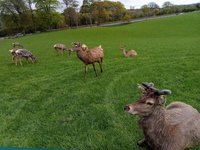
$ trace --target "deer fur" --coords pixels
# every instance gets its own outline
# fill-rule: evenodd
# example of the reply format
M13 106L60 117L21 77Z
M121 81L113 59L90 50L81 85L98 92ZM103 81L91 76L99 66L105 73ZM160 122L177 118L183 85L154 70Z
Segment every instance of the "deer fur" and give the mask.
M72 43L72 49L77 52L77 57L85 64L85 68L84 77L86 80L87 69L87 65L92 64L93 66L94 71L96 76L97 76L95 65L96 62L99 63L100 68L101 72L103 72L102 65L104 56L104 52L102 47L101 46L101 45L97 47L89 49L88 48L85 44L81 44L77 42L73 42L75 43Z
M70 56L72 49L67 49L65 44L61 44L59 43L57 44L56 44L53 46L57 54L60 52L61 52L63 56L64 51L68 51Z
M14 65L18 65L18 63L19 61L22 66L22 59L30 60L32 63L36 62L36 59L34 55L33 57L33 54L29 51L25 49L12 49L10 50L12 57L12 61L16 64Z
M189 105L182 102L174 102L169 105L170 106L164 107L165 99L165 95L171 94L170 90L160 90L156 89L151 85L147 83L143 83L140 87L143 93L142 97L139 100L132 104L125 106L124 110L130 114L134 115L138 115L140 119L139 121L139 125L143 131L145 138L138 142L139 145L147 144L151 149L156 150L183 150L187 148L192 147L200 143L200 113L196 109Z
M120 49L125 57L133 57L137 56L137 52L134 50L132 50L126 51L125 47L121 47Z

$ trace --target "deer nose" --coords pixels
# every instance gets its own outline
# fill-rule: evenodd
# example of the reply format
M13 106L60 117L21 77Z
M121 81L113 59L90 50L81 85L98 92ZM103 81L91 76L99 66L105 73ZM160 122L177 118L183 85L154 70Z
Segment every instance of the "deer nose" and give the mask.
M124 111L129 111L130 109L130 107L129 106L125 106L124 109Z

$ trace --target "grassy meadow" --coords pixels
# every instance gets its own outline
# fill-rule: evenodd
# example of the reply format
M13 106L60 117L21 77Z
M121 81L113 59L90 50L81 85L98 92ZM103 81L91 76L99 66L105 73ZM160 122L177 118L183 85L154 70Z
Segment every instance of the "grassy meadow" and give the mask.
M185 102L191 105L200 111L200 45L200 12L194 12L173 17L146 21L132 24L110 27L101 27L74 29L30 35L15 39L0 40L0 146L4 147L51 148L81 150L143 150L137 146L136 142L141 139L143 135L137 124L138 118L129 115L123 111L124 106L129 103L136 101L140 95L137 87L137 83L146 82L154 82L156 88L164 88L172 90L172 95L167 97L167 104L175 100ZM100 45L104 48L105 55L103 66L104 72L100 73L98 63L96 66L98 77L95 76L92 66L88 66L88 73L87 80L83 79L84 71L84 64L77 58L75 53L62 55L55 55L53 48L54 43L64 43L70 48L72 41L79 41L86 44L90 47L94 47ZM27 49L32 51L34 55L38 58L38 62L34 64L24 62L22 66L16 66L12 63L10 54L8 50L12 48L12 42L19 42ZM120 45L126 45L128 49L135 49L139 55L134 58L124 58L120 50ZM199 146L190 150L200 150Z

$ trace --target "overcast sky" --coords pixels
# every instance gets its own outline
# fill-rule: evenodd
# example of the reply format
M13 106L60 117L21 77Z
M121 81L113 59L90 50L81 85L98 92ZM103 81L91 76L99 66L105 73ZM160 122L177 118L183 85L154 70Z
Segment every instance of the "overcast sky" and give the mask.
M150 2L154 2L160 6L161 7L164 2L169 1L173 4L189 4L196 3L200 3L200 0L110 0L113 1L119 1L124 4L127 9L131 8L130 7L130 6L134 6L134 8L139 8L144 5L149 3ZM84 0L78 0L79 2L79 6L82 5L82 1Z

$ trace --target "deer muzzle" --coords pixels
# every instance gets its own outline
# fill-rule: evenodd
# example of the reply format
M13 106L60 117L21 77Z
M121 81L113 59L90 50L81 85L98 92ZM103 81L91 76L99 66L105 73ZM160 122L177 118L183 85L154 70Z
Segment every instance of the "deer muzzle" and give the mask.
M130 107L128 105L124 107L124 111L128 112L130 109Z
M134 107L132 105L127 105L124 107L124 111L130 114L135 115L139 113L134 109Z

